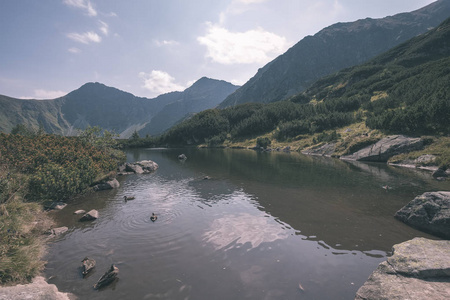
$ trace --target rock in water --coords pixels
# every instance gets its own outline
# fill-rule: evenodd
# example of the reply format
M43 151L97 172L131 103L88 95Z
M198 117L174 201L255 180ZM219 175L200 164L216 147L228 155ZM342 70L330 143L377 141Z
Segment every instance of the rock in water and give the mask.
M89 221L98 219L98 217L99 215L97 210L93 209L94 210L91 210L85 214L80 218L80 221Z
M419 196L418 196L400 210L396 212L395 217L407 224L422 231L430 233L443 238L450 239L450 192L444 191L440 191L436 192L427 192Z
M87 275L95 266L96 265L96 261L93 259L86 257L82 260L82 271L83 277Z
M94 289L98 289L103 287L111 283L116 279L119 272L119 269L113 264L112 264L109 270L105 272L94 286Z
M393 246L393 255L379 265L366 282L357 292L355 299L361 300L398 299L422 299L445 300L450 299L450 241L444 240L431 240L423 238L414 238L413 240L407 241Z
M180 154L178 157L179 160L186 160L187 158L188 157L184 154Z

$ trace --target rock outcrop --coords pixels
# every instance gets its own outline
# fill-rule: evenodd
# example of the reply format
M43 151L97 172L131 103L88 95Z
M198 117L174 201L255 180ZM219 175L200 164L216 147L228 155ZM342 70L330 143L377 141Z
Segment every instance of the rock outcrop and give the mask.
M331 157L334 153L336 149L336 143L327 143L323 145L322 145L319 147L317 147L305 150L302 151L303 154L308 155L324 156Z
M140 161L132 163L126 163L122 165L118 168L118 175L137 174L146 174L151 173L157 170L159 166L156 162L149 160L142 160L144 161Z
M400 220L409 225L420 230L424 231L443 238L450 239L450 192L442 191L436 192L428 192L418 196L400 210L396 212L395 217Z
M403 153L405 153L421 149L423 148L423 141L419 138L412 138L401 135L392 135L384 138L372 145L364 148L350 155L342 156L341 159L348 160L366 161L381 162L387 162L390 157Z
M450 299L450 241L439 241L422 238L414 238L413 240L407 241L393 246L393 255L379 265L366 282L357 292L355 299L361 300L400 299L430 299L439 300Z

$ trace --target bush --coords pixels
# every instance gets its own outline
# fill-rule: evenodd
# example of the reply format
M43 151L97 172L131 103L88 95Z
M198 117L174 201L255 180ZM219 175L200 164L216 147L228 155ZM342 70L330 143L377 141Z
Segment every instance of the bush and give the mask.
M264 138L260 137L256 140L257 147L261 147L265 149L270 145L271 145L271 140L269 138L265 137Z

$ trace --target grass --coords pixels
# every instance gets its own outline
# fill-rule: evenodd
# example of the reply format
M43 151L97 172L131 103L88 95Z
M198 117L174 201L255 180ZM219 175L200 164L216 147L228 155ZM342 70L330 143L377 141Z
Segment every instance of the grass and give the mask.
M0 205L0 283L5 284L30 282L32 278L38 274L44 267L44 263L41 259L44 249L44 245L42 239L42 233L51 226L51 221L44 213L40 204L34 203L26 203L22 201L21 196L16 194L11 200Z

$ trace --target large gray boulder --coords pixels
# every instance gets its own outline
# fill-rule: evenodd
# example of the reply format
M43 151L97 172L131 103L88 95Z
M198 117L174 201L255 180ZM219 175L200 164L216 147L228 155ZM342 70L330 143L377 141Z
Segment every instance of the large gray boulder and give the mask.
M79 221L92 221L98 219L99 215L98 211L94 209L92 209L81 217Z
M376 300L384 299L388 300L403 299L430 299L439 300L450 299L450 241L439 241L422 238L414 238L413 240L407 241L393 246L393 255L379 265L361 288L357 291L355 299L362 300Z
M443 238L450 239L450 192L444 191L440 191L436 192L427 192L415 198L405 206L395 213L395 217L400 220L409 225L420 230L424 231Z
M403 153L405 153L421 149L423 148L423 141L419 138L412 138L401 135L392 135L384 138L372 145L364 148L350 155L342 156L341 159L348 160L366 161L381 162L387 162L390 157Z

